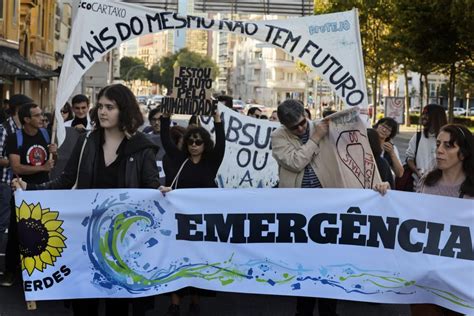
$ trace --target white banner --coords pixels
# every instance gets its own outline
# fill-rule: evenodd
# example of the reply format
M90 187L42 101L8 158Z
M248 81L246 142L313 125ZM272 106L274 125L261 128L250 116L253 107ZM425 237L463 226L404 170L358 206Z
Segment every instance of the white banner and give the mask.
M383 197L371 190L347 189L193 189L172 191L164 197L157 190L117 189L111 190L28 191L16 192L17 217L26 300L43 300L100 297L137 297L165 293L189 286L220 291L267 294L324 297L384 303L433 303L470 315L474 310L474 257L472 243L474 220L471 200L393 191Z
M367 96L359 27L356 10L330 14L270 21L247 21L213 20L195 16L181 16L176 13L157 10L127 3L103 0L101 1L81 1L74 20L67 50L63 62L56 100L56 115L58 122L58 143L62 144L64 137L64 127L59 111L73 92L81 77L91 66L109 51L127 40L143 35L167 30L186 29L212 30L222 32L229 32L256 39L282 49L290 55L302 61L325 80L347 106L358 106L363 109L367 109Z
M373 153L371 149L367 135L367 130L364 124L360 118L358 108L352 108L339 112L335 113L327 117L329 121L329 133L330 143L326 145L327 147L320 149L327 151L335 151L335 155L334 161L337 162L337 167L331 168L330 172L333 173L336 168L340 171L340 175L335 180L335 187L340 188L373 188L374 185L381 182L381 180Z
M216 178L217 183L220 188L271 188L278 184L278 165L272 155L271 140L271 133L282 124L276 122L272 122L242 115L220 104L218 106L225 129L226 145L225 155ZM333 176L332 188L372 188L374 184L382 182L367 138L366 127L360 118L358 108L356 107L336 113L328 117L329 123L329 141L321 145L323 150L328 154L327 159L324 163L326 167L320 172L330 172ZM211 133L215 132L212 118L201 116L201 125Z
M225 130L226 146L224 158L218 171L216 180L219 188L270 188L274 186L278 183L278 165L272 156L271 143L271 134L280 124L243 115L226 107L222 104L218 104ZM213 120L209 117L202 116L201 119L202 126L212 134L214 131Z

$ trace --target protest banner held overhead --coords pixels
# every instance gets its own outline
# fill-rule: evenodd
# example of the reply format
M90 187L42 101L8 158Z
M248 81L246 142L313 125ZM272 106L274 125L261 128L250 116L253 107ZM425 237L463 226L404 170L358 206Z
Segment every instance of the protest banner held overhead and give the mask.
M173 191L164 196L156 190L125 189L95 190L41 191L22 191L15 194L25 297L29 300L49 300L79 298L115 298L148 296L174 291L187 286L231 292L321 297L383 303L432 303L466 314L474 313L474 299L472 291L474 262L472 239L474 219L470 200L392 191L383 196L371 190L343 189L242 189L238 190L216 189L193 189Z
M223 32L228 32L255 39L281 49L293 57L302 61L313 71L322 77L348 107L357 106L365 111L368 105L357 10L321 15L269 21L244 21L216 20L193 16L182 16L177 13L153 9L127 3L103 0L86 6L79 6L73 22L71 36L63 62L56 99L58 126L58 142L61 146L65 136L59 109L71 95L83 75L91 66L109 51L126 41L143 35L167 30L196 29ZM364 112L362 116L363 121L368 119ZM331 27L337 24L341 27Z
M167 113L198 115L205 115L212 116L217 108L217 100L212 99L212 85L211 68L177 67L174 68L173 90L172 96L164 97L162 101L161 108L162 112Z

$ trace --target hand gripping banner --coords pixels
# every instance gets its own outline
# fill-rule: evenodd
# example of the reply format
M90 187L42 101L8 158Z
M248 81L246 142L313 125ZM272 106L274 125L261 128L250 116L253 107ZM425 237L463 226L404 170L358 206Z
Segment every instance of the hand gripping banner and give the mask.
M157 10L127 3L102 0L103 1L79 1L76 17L73 22L71 36L62 67L56 98L56 116L58 123L58 144L61 145L65 136L60 110L73 92L83 74L97 61L109 51L126 41L142 35L168 30L185 29L196 29L229 32L256 39L282 49L290 55L302 61L323 78L348 107L355 106L366 109L368 105L357 10L344 12L271 21L247 21L213 20L195 16L181 16L176 13ZM367 116L363 114L363 120L367 121Z

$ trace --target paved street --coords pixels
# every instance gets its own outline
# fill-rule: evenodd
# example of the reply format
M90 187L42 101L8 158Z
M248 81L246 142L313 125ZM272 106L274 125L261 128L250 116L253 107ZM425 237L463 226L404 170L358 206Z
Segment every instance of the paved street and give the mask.
M210 298L203 298L201 302L203 316L287 316L294 315L295 302L295 298L282 296L250 295L227 293L218 293L216 297ZM45 315L51 316L56 315L72 315L72 312L65 307L63 302L57 301L37 302L37 310L33 312L27 311L22 290L18 282L14 288L0 288L0 316ZM396 316L409 315L409 311L408 306L404 305L374 304L359 302L341 301L338 305L338 314L342 316L351 316L355 315L374 316L382 315L387 316ZM402 128L400 133L394 141L399 150L403 161L405 153L409 139L416 130L413 128ZM147 313L149 315L164 315L169 303L169 296L159 296L155 298L155 308ZM5 238L0 238L0 271L3 271L4 265L4 259L3 255L5 244ZM183 304L183 311L186 311L189 303L189 299L185 298ZM316 309L314 315L318 315Z

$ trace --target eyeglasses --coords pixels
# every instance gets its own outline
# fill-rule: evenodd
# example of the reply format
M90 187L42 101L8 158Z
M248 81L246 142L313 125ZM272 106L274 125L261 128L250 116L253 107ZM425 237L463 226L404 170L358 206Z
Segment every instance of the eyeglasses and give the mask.
M293 126L288 128L290 130L296 130L300 127L304 127L305 123L306 125L306 120L304 117L303 120L297 124Z
M377 126L380 127L380 129L388 133L391 133L392 132L392 128L386 125L385 125L382 124Z
M188 146L193 146L191 145L196 144L196 146L200 146L205 142L201 139L188 139L186 143L187 143Z
M70 113L66 110L61 110L61 113L63 114L67 114Z

